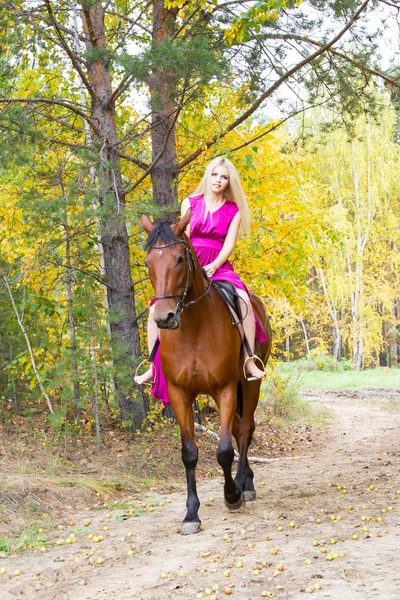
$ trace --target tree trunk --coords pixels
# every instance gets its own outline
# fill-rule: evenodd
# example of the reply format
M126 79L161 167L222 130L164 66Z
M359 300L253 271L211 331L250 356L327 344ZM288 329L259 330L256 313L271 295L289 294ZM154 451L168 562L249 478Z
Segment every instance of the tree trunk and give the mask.
M289 328L286 328L285 346L286 354L286 361L289 362L290 362L290 341Z
M79 376L77 356L76 337L76 325L74 315L73 284L71 258L70 235L67 213L65 210L65 224L64 222L66 241L66 262L67 292L69 326L69 330L71 349L71 361L73 380L73 398L76 420L79 424L82 416L80 404L80 399Z
M393 320L389 327L389 355L388 366L393 367L398 367L398 331L396 325L398 318L397 310L398 306L397 307L398 302L394 301L392 305L392 314Z
M112 91L107 44L105 35L103 6L101 0L86 4L82 11L86 48L90 53L88 61L88 79L93 93L91 97L92 105L91 115L95 128L95 141L100 147L97 173L99 188L99 201L101 208L102 237L101 242L104 252L104 263L107 282L110 323L113 347L113 360L116 371L115 382L123 421L135 428L140 426L145 416L144 404L142 395L134 384L133 377L134 357L140 356L140 344L136 321L136 313L134 303L134 291L130 267L128 237L124 213L125 203L120 167L118 140L115 118L115 104ZM128 377L124 377L124 372L128 372Z
M100 264L100 274L105 281L106 276L104 260L104 254L103 247L101 243L101 225L99 215L97 199L93 195L92 204L95 219L96 235L96 241L99 254ZM78 10L77 6L74 6L72 16L72 26L74 35L75 51L77 56L81 56L81 46L80 35L81 33L78 22ZM92 133L89 122L85 120L83 124L85 132L86 143L89 148L92 144ZM86 106L85 88L81 79L79 81L79 93L81 105ZM94 164L92 163L89 168L89 178L91 184L94 188L96 180L96 169ZM104 304L106 311L109 311L107 286L103 284ZM110 340L111 338L111 332L110 325L107 321L107 329ZM76 76L80 78L79 74Z
M320 266L317 270L323 289L329 312L332 320L334 333L333 344L333 348L332 353L335 360L337 361L340 359L341 341L341 334L338 320L336 307L332 299L330 298L326 281L325 276L323 269Z
M18 403L18 396L17 389L16 380L13 374L11 376L13 395L13 400L12 404L14 412L18 412L19 408ZM10 365L13 359L13 352L11 342L9 342L9 357Z
M176 203L178 199L176 182L177 172L177 162L175 133L176 107L174 100L176 93L174 78L160 65L154 65L149 79L152 113L152 161L154 165L151 175L154 201L161 206L166 206ZM172 37L176 21L177 9L164 9L164 0L153 0L153 19L152 32L153 46L164 43Z
M305 325L304 319L302 317L301 321L301 325L305 341L306 347L306 352L307 358L310 358L311 354L310 351L309 342L307 332Z
M352 316L353 338L353 359L354 367L357 371L362 369L364 348L363 337L363 309L362 304L363 270L363 261L357 256L355 268L355 288L352 297ZM359 249L357 253L359 255Z
M338 361L340 360L341 350L342 337L341 334L339 327L336 323L334 326L334 336L332 353L335 360Z
M92 344L93 366L94 381L93 398L93 410L95 422L95 426L97 445L98 450L101 450L101 432L99 412L99 383L98 376L97 359L96 342L94 330L94 325L92 322Z

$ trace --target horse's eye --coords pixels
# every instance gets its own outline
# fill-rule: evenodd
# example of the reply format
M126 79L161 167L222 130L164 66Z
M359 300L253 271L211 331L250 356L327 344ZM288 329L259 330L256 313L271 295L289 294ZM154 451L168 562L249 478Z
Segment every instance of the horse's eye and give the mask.
M179 264L181 264L184 260L184 256L182 255L178 257L177 262Z

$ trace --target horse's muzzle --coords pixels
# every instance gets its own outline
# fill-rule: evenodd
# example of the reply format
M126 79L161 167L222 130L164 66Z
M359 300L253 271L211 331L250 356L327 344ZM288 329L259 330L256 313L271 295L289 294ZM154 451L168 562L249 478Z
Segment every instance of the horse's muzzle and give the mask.
M173 330L178 328L180 324L180 314L175 312L169 312L164 319L162 319L156 320L156 323L159 329L166 329Z

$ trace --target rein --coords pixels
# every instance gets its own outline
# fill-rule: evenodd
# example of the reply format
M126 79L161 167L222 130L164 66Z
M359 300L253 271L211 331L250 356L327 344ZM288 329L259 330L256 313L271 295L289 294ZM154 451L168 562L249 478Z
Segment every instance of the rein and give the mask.
M193 254L185 239L173 241L167 244L151 246L155 249L162 249L181 243L185 246L186 270L186 278L183 293L179 294L156 296L154 298L154 302L160 299L179 298L179 300L176 307L175 314L180 313L207 295L210 296L210 288L213 281L204 275L207 280L207 287L205 292L197 298L189 302L185 303L185 299L188 293L190 284L189 279L190 271L195 271L196 269Z

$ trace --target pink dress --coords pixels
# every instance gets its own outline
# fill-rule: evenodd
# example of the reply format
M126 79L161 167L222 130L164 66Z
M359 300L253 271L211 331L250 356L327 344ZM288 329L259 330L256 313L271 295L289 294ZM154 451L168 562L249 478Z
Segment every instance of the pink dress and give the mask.
M221 251L232 220L239 210L236 203L228 200L218 209L212 213L207 212L203 196L189 197L191 209L190 239L202 267L214 261ZM153 376L155 368L156 380L152 390L152 395L169 405L167 382L162 371L159 347L153 361ZM216 281L228 281L236 287L249 293L246 287L234 270L230 262L226 262L220 266L211 278ZM256 339L261 342L266 341L265 333L256 315Z

